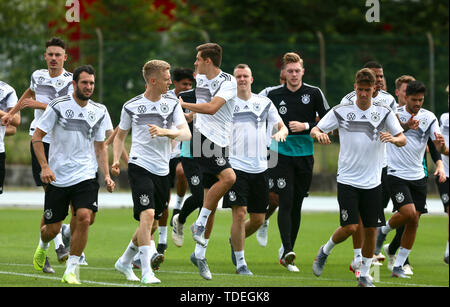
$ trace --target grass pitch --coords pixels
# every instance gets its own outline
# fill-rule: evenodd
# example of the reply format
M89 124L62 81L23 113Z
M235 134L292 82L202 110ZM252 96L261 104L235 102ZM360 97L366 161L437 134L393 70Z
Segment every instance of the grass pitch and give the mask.
M168 231L168 247L161 270L155 274L163 283L150 287L355 287L357 283L354 276L348 268L353 256L352 243L351 239L337 246L329 257L324 272L319 279L312 274L312 262L320 246L326 242L338 225L339 219L337 213L319 213L303 212L299 236L294 250L297 254L296 265L300 268L300 273L289 272L277 262L278 249L281 244L275 215L271 218L269 228L269 244L264 248L259 246L254 235L246 240L245 257L253 276L238 276L231 261L228 240L231 223L231 210L218 210L213 231L206 255L213 278L208 281L201 278L196 268L190 263L189 258L194 249L194 245L189 228L194 221L196 214L190 215L185 226L185 242L183 247L177 248L171 240L170 225ZM39 226L42 210L15 208L1 208L0 216L0 286L23 287L56 287L69 286L60 282L65 266L57 262L53 242L49 248L48 255L56 274L45 274L33 269L32 258L39 239ZM137 226L137 222L132 219L132 209L100 209L95 222L90 230L88 242L85 252L89 266L80 268L81 287L113 287L142 286L139 282L129 282L114 269L114 262L121 256ZM425 215L421 219L415 245L410 256L410 261L413 267L414 275L411 279L400 279L392 278L385 264L379 267L379 281L374 284L379 287L449 287L449 268L443 261L443 256L448 234L448 219L446 215ZM395 232L390 232L387 243L393 238ZM136 271L136 276L141 277L140 271Z

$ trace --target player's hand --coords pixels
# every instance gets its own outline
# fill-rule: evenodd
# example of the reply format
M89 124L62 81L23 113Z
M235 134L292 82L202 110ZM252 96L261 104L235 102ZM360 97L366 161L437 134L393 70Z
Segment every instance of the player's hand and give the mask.
M307 129L305 123L300 122L296 121L290 121L289 124L289 129L293 132L301 132Z
M42 182L46 184L50 184L52 182L56 181L56 177L55 176L51 170L48 166L41 168L41 178Z
M34 100L31 98L26 98L24 99L23 99L20 105L20 110L21 110L25 108L30 107L34 105L35 100Z
M275 140L277 142L285 142L286 140L287 135L286 135L280 131L271 136L271 138Z
M380 141L384 143L389 143L387 142L393 143L394 139L392 135L388 132L380 132Z
M13 116L10 115L12 114L7 113L1 117L1 125L6 126L8 126L9 125L11 121Z
M106 178L105 176L105 181L106 187L108 191L108 192L112 193L114 191L115 187L115 183L108 175Z
M434 132L434 133L436 140L439 144L441 146L445 145L445 140L442 134L441 134Z
M319 144L326 145L327 145L331 144L331 140L329 138L328 134L324 133L318 133L317 135L316 133L316 138Z
M436 168L436 171L434 172L434 176L438 176L439 180L438 178L439 183L444 183L446 180L446 176L445 171L443 167Z
M119 165L121 164L117 163L113 163L111 169L111 173L114 177L118 177L120 174L120 169Z
M419 126L419 120L414 119L415 114L412 114L412 115L408 121L406 122L408 123L406 123L409 129L417 130Z
M149 128L149 132L152 138L159 136L164 136L161 128L155 125L151 124L147 124Z

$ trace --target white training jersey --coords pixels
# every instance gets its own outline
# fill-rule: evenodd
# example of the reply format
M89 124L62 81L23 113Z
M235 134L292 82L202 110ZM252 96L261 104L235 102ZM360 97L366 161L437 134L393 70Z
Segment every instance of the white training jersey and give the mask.
M76 102L71 94L54 99L49 105L38 121L36 127L43 131L52 135L48 161L50 167L57 180L51 184L58 187L66 187L71 186L86 180L95 178L98 166L94 146L94 141L101 142L105 141L105 133L107 126L106 120L108 111L104 105L89 100L86 106L82 107Z
M236 97L233 119L233 129L229 155L229 160L232 168L249 173L260 173L264 171L268 168L267 157L267 144L266 137L268 128L271 132L273 126L282 120L277 110L270 99L261 95L252 94L251 98L246 101Z
M230 74L220 71L218 75L211 80L207 79L206 75L197 75L196 80L196 104L210 102L215 96L220 97L226 100L226 103L213 115L197 113L194 125L204 136L214 143L222 147L230 146L230 141L232 129L232 121L233 113L237 91L237 86L236 79Z
M449 112L442 114L440 120L440 129L442 134L444 138L446 147L449 148ZM442 154L442 159L444 166L446 177L449 177L449 156Z
M361 110L355 103L349 101L338 105L333 108L319 122L317 127L324 132L327 133L335 129L339 129L340 150L338 161L338 165L337 182L363 189L371 189L376 187L381 184L381 175L385 150L384 144L380 141L379 136L381 131L387 131L394 135L396 135L403 131L398 120L390 107L383 103L374 103L365 111Z
M65 70L57 77L51 78L47 69L41 69L34 72L31 77L30 88L35 94L36 101L43 103L49 104L53 99L70 94L74 91L72 82L73 80L73 75ZM42 109L34 109L34 118L30 125L29 134L32 136L35 130L37 122L44 112ZM43 141L50 144L51 134L47 134Z
M258 95L264 96L267 97L269 92L273 90L284 86L285 85L279 85L277 86L267 87L262 90Z
M440 134L440 131L438 121L435 115L431 112L422 108L414 118L419 121L419 127L417 130L409 129L403 134L406 136L407 142L405 146L401 147L397 147L392 144L388 144L387 148L388 162L388 175L392 175L407 180L418 180L425 177L423 166L423 159L429 137L433 140L435 140L435 132ZM405 123L410 119L411 115L406 109L406 105L398 108L397 114L401 122Z
M395 99L392 95L387 92L383 90L379 90L377 95L376 97L372 97L372 103L383 103L387 105L393 110L394 114L398 113L397 112L397 107L398 105ZM357 96L355 91L352 91L343 98L340 103L345 103L349 101L356 103ZM383 168L387 166L387 155L385 154L385 157L383 161ZM384 142L385 149L385 153L386 153L386 145Z
M6 113L17 104L18 98L16 93L13 87L2 81L0 81L0 110ZM6 130L6 126L0 125L0 153L6 152L5 151L4 139Z
M183 124L187 124L180 104L178 99L169 94L163 94L160 100L156 102L150 101L142 94L125 103L122 109L119 127L123 130L132 130L132 143L129 155L129 162L137 165L158 176L164 176L169 174L169 164L171 149L171 139L167 137L158 137L152 138L149 132L148 124L152 124L165 129L173 129L173 126L177 127Z

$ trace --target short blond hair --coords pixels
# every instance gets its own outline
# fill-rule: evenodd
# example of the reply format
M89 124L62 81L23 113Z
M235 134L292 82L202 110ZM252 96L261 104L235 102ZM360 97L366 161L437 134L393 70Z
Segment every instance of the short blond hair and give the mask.
M165 61L161 60L151 60L147 62L146 62L142 69L143 77L146 83L148 83L149 79L157 74L161 74L163 72L167 70L170 70L170 64Z
M404 83L408 84L409 83L416 80L413 76L407 75L403 75L399 77L395 80L395 85L397 90L400 89L401 85Z
M287 64L294 63L300 63L300 64L303 68L303 60L297 53L291 52L287 52L289 53L284 54L282 61L283 69Z
M376 82L376 78L374 73L371 69L367 68L363 68L356 73L355 79L355 83L358 84L366 84L372 86L374 86Z

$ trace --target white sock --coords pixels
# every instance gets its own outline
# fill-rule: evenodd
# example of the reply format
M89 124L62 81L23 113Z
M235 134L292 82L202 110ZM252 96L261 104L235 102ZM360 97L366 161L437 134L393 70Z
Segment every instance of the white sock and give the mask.
M150 254L151 256L156 253L157 253L155 241L153 240L151 240L150 245Z
M446 257L449 256L449 242L448 240L446 246L445 255Z
M76 273L76 269L79 264L80 257L75 255L69 255L69 256L66 263L66 269L65 273Z
M150 250L150 246L146 245L142 246L139 246L139 252L141 263L142 276L144 276L150 272L151 272L150 263L150 256L151 258Z
M56 237L54 239L55 249L58 249L60 245L63 245L64 246L62 239L62 234L60 233L62 232L58 233Z
M332 249L336 246L336 243L333 242L331 237L330 237L329 241L325 244L323 248L323 252L328 255L330 254Z
M135 245L134 244L132 240L131 240L125 251L121 257L120 260L123 266L124 265L129 265L133 259L133 258L138 252L139 251L137 246Z
M361 257L362 257L362 249L360 248L356 248L358 249L354 249L354 258Z
M176 195L176 200L175 204L174 209L176 209L180 210L182 207L182 206L184 199L185 195L181 196Z
M371 258L367 258L363 256L362 257L361 272L361 276L368 276L369 274L370 269L372 262L372 256Z
M167 244L167 226L158 226L159 238L158 237L159 243L160 244Z
M47 250L49 246L49 242L46 243L42 241L42 240L41 238L39 244L42 249Z
M394 267L399 267L397 266L403 267L404 263L408 257L411 250L406 249L402 247L400 247L398 251L398 252L394 265Z
M203 208L203 206L198 217L195 223L196 224L200 226L206 226L206 224L210 214L212 211L206 208Z
M205 239L205 241L206 243L204 247L197 243L195 247L195 251L194 251L196 259L204 259L206 254L206 251L209 239Z
M384 234L388 234L393 228L390 227L389 222L388 220L386 223L386 226L382 226L381 229L382 233Z
M236 258L237 264L236 263L236 268L238 268L244 265L247 265L245 259L244 254L244 250L240 251L235 251L234 253Z

